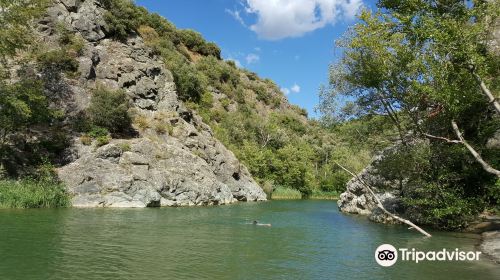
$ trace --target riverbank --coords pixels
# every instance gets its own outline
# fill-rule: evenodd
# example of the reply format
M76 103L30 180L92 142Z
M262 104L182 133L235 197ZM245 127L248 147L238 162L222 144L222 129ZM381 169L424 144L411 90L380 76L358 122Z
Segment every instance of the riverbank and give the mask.
M500 230L496 230L498 231L490 231L482 233L481 238L481 242L479 246L480 250L494 261L499 264L500 264Z
M476 233L481 235L481 240L478 246L481 251L487 256L495 262L500 264L500 217L494 213L490 212L483 212L466 230L466 232Z
M304 198L300 191L293 189L279 187L275 189L271 195L271 199L274 200L287 200L302 199ZM339 194L336 192L330 192L316 191L317 190L313 191L311 195L307 197L307 199L322 200L336 200L339 198Z

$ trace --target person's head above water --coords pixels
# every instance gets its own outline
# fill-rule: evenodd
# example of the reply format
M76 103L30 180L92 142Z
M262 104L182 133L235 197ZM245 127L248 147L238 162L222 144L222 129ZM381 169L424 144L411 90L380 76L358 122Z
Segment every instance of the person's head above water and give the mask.
M258 221L256 220L254 220L253 223L253 224L257 225L255 224L258 224Z

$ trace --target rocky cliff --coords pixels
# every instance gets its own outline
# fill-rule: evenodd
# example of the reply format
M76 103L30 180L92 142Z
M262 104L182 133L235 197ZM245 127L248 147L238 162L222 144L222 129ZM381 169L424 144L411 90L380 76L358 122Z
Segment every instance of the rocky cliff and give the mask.
M266 196L247 170L228 149L215 138L211 130L194 111L189 110L178 98L172 75L165 65L145 44L142 38L132 34L123 42L106 37L105 11L96 0L58 0L48 9L46 17L39 21L38 32L45 45L57 48L59 38L56 29L61 25L83 39L82 53L76 59L78 63L78 73L77 77L62 76L49 88L65 98L58 102L68 116L75 116L89 107L92 90L100 86L112 90L124 90L129 98L134 116L157 125L165 125L171 128L171 133L161 133L150 127L134 127L136 135L122 139L115 137L106 145L82 143L79 133L72 132L70 149L66 156L66 163L58 169L58 175L67 187L75 207L128 207L210 205L226 204L238 201L252 201L265 200Z

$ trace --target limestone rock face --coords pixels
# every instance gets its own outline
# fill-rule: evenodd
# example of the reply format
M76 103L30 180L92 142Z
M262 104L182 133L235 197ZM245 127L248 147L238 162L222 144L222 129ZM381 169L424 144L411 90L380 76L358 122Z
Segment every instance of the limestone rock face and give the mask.
M142 119L142 125L134 128L137 134L129 139L114 139L108 144L98 148L96 142L89 146L82 144L78 133L73 134L73 143L68 156L68 163L58 170L59 177L66 185L76 207L136 207L159 206L212 205L231 203L237 201L254 201L265 200L266 196L247 170L228 149L214 137L211 130L194 111L188 110L178 98L172 75L161 60L148 49L141 38L132 34L126 42L120 42L106 37L106 26L103 16L105 12L95 0L57 0L40 22L38 30L46 43L57 46L56 26L61 23L84 39L83 54L77 58L79 63L79 77L60 81L64 86L58 87L64 97L61 105L68 115L77 115L89 107L92 91L99 86L111 90L124 89L132 106L131 113L135 119Z

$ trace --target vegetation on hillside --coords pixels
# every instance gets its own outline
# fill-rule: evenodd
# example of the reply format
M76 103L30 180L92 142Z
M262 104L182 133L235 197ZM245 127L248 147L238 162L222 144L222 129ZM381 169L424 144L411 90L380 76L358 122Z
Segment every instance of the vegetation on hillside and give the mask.
M131 33L139 34L150 48L163 59L173 74L179 96L192 109L196 110L211 127L218 138L242 160L259 183L269 192L276 188L298 190L304 196L309 196L314 193L318 197L320 192L339 193L345 189L345 184L350 178L333 164L334 159L341 161L354 170L359 171L368 164L375 151L390 144L390 141L381 141L381 135L387 136L393 134L393 130L383 118L368 117L361 121L357 120L347 123L326 126L322 123L308 120L305 110L289 104L277 85L268 79L262 80L254 73L236 67L233 62L221 60L219 47L207 42L195 31L176 29L174 25L159 15L151 14L127 0L101 0L108 11L106 18L110 27L109 35L123 41ZM381 130L371 130L375 126ZM364 134L359 137L360 130Z

